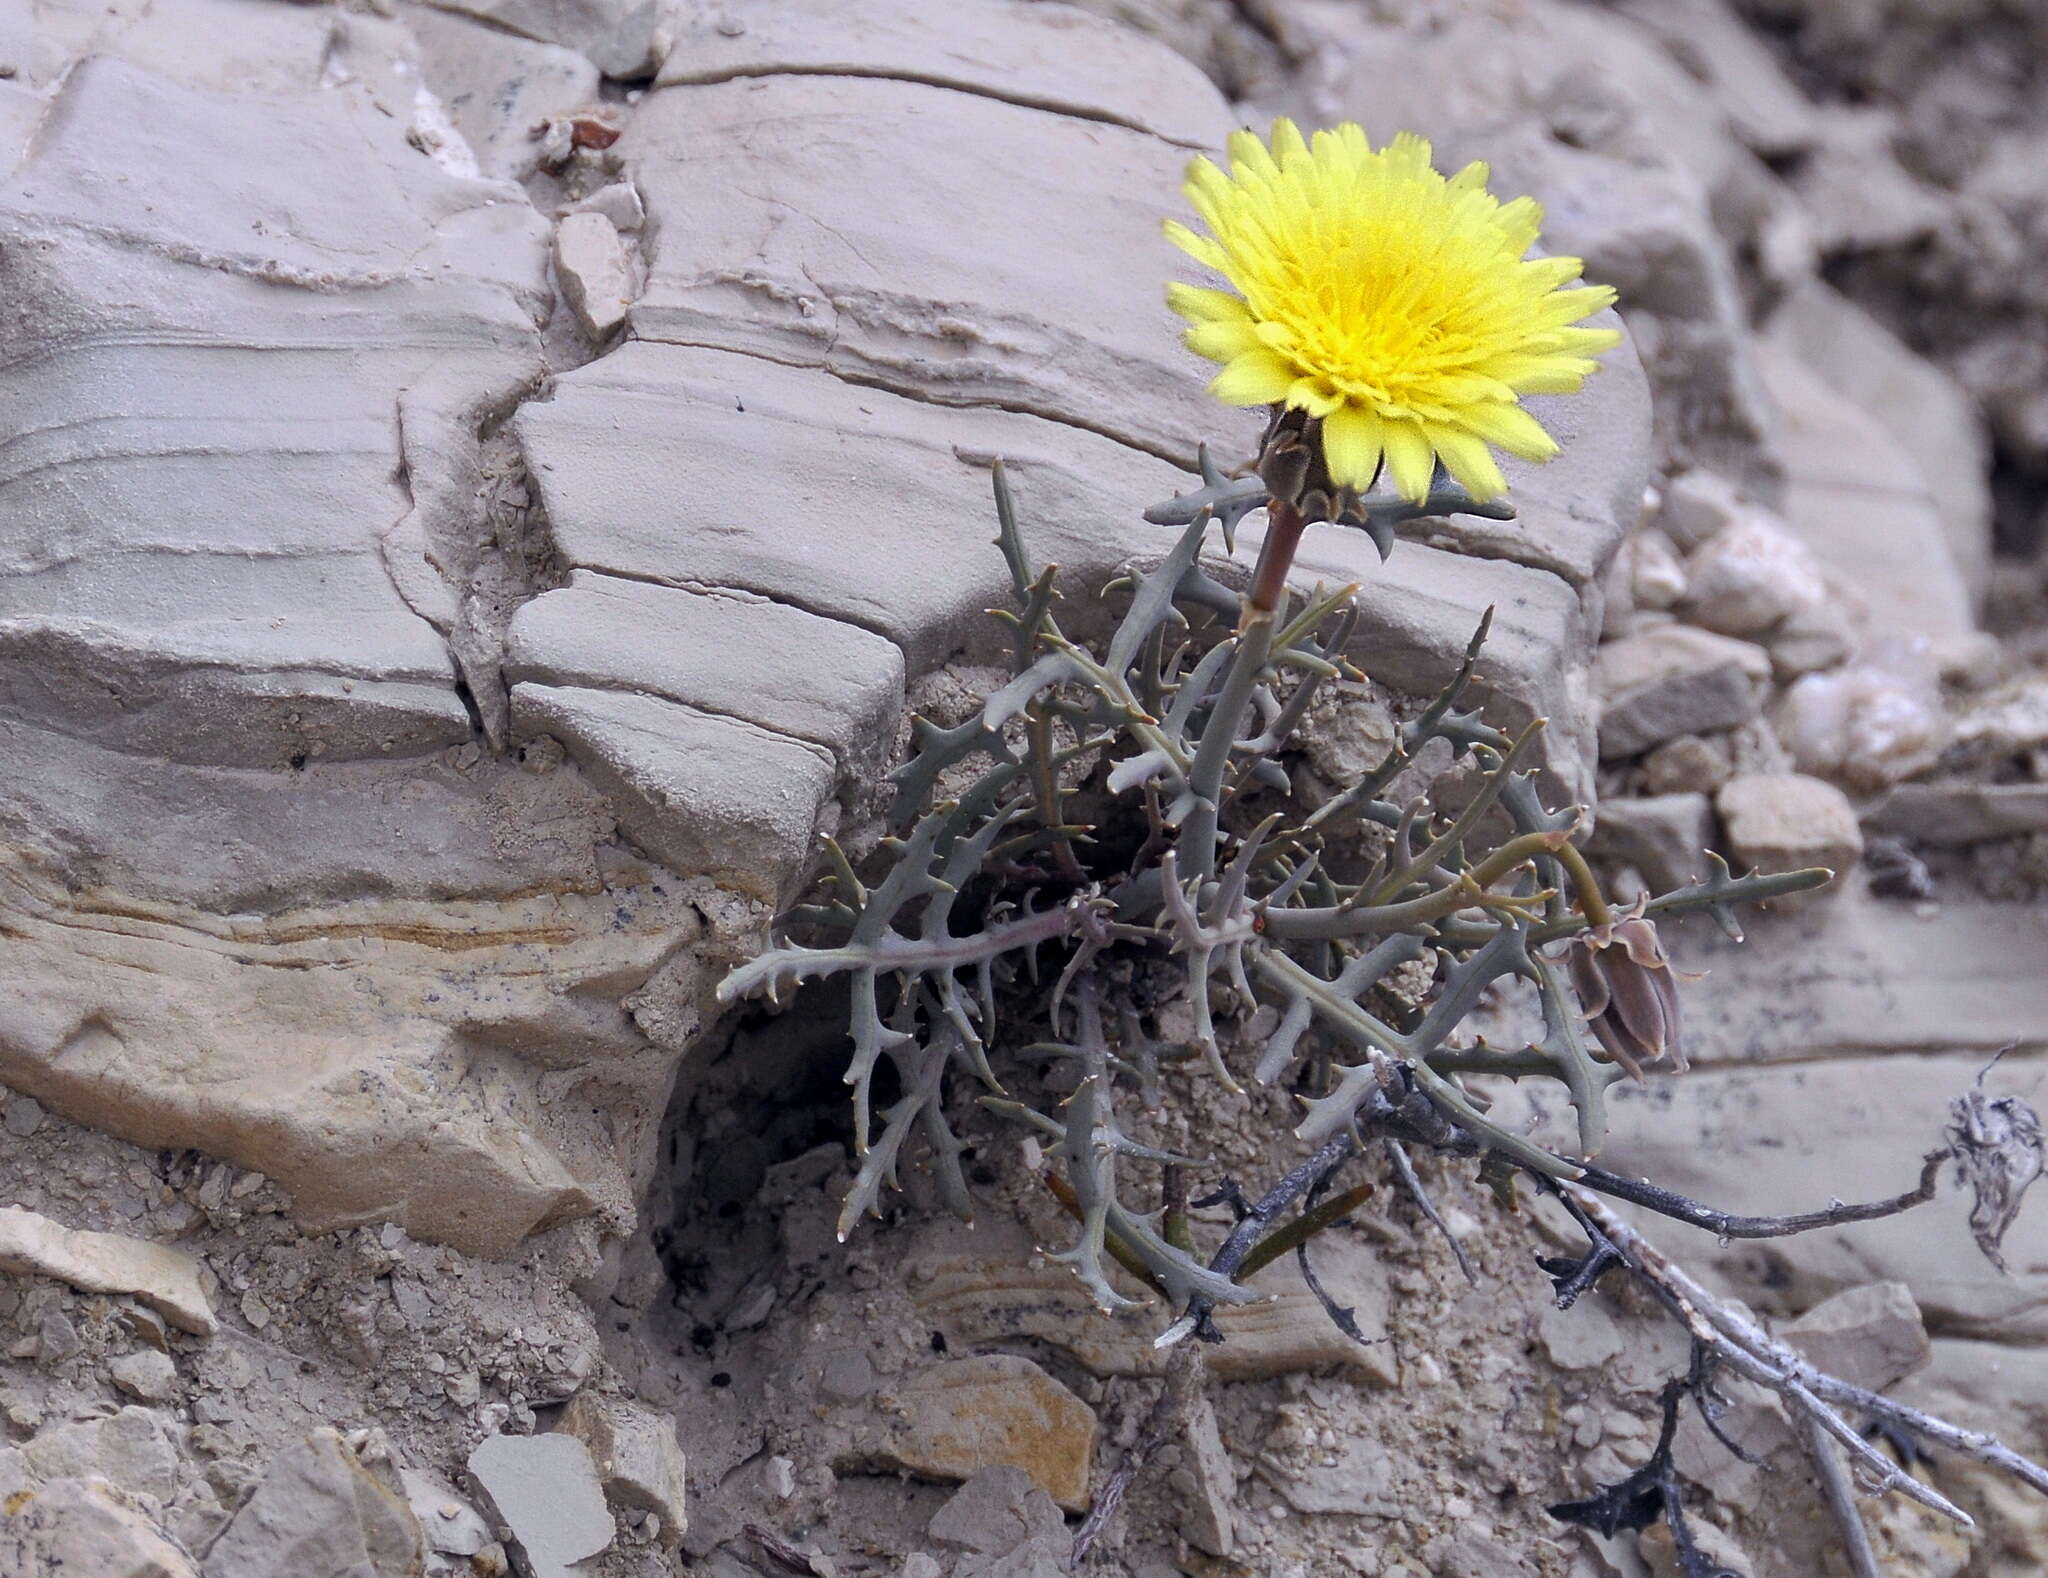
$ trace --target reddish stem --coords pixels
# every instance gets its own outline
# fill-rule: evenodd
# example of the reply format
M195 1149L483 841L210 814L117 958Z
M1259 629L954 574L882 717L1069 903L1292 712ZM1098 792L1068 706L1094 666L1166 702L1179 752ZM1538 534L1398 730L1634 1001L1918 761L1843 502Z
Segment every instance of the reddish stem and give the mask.
M1253 580L1246 596L1244 623L1260 615L1270 615L1279 607L1285 594L1285 583L1307 521L1292 503L1276 498L1268 501L1268 524Z

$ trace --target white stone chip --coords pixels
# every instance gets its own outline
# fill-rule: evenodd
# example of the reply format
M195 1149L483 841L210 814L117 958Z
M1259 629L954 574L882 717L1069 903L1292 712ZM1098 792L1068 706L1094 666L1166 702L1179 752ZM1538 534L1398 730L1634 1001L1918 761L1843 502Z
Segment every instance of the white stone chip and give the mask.
M0 1207L0 1270L53 1277L85 1292L131 1294L184 1331L210 1337L218 1325L201 1283L199 1261L187 1252L115 1234L69 1229L37 1213L18 1207Z
M589 1449L572 1435L552 1433L536 1436L493 1435L480 1444L468 1458L468 1470L504 1525L524 1551L531 1578L574 1578L573 1565L610 1547L617 1530Z

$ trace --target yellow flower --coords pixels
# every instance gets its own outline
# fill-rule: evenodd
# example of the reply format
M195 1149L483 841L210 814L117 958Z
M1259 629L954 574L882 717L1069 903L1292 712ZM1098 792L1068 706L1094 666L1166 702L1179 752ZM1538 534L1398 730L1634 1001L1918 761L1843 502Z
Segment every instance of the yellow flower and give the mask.
M1170 284L1168 303L1192 324L1185 337L1190 348L1224 366L1209 388L1229 405L1289 405L1318 420L1330 478L1340 486L1366 490L1384 465L1400 495L1418 502L1427 496L1436 458L1476 500L1492 499L1506 488L1488 445L1533 460L1548 459L1558 446L1517 399L1522 394L1576 392L1595 365L1590 356L1618 344L1618 331L1572 326L1615 301L1611 287L1561 288L1582 273L1578 258L1524 258L1537 237L1542 209L1527 197L1503 204L1485 190L1488 166L1474 162L1449 179L1432 169L1429 142L1405 132L1375 151L1355 123L1317 132L1309 145L1290 120L1278 119L1268 146L1249 131L1232 135L1230 175L1205 158L1191 162L1184 192L1212 235L1168 221L1168 237L1237 291Z

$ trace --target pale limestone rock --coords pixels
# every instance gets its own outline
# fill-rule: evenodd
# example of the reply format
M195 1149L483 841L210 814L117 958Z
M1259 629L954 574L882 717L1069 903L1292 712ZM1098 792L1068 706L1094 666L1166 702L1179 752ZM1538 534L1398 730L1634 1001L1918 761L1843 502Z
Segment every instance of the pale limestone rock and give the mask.
M1594 675L1600 694L1599 751L1603 760L1634 755L1681 735L1710 732L1739 725L1758 714L1759 691L1770 675L1767 654L1752 644L1680 625L1661 625L1606 644L1597 653Z
M924 1478L965 1481L994 1464L1018 1466L1059 1505L1077 1513L1088 1505L1089 1470L1098 1423L1088 1405L1028 1359L1000 1354L952 1360L912 1375L892 1392L895 1407L877 1417L872 1436L849 1454L848 1461L878 1461Z
M466 1460L469 1473L521 1549L532 1578L575 1578L574 1565L609 1548L616 1534L616 1524L607 1506L596 1467L586 1446L572 1435L552 1433L535 1436L491 1435Z
M1670 538L1660 531L1648 528L1633 535L1621 550L1627 561L1629 594L1636 607L1666 611L1685 598L1687 591L1686 570L1673 548Z
M931 1516L927 1531L934 1543L984 1556L1002 1556L1028 1541L1063 1536L1067 1529L1059 1507L1022 1466L999 1462L974 1474Z
M106 1417L43 1429L20 1448L20 1465L29 1476L41 1480L101 1478L123 1495L152 1498L159 1503L169 1503L175 1496L180 1455L173 1437L176 1427L168 1415L131 1404Z
M1656 523L1683 553L1697 547L1740 518L1746 506L1737 485L1714 471L1692 468L1673 477L1661 491Z
M1765 637L1765 645L1770 655L1774 674L1782 683L1838 667L1850 658L1865 633L1861 616L1840 599L1832 598L1807 608L1793 611Z
M1955 742L1958 750L1972 762L1984 764L2005 763L2048 746L2048 679L2030 676L2018 679L1976 700L1956 719Z
M628 181L606 185L570 206L569 213L591 213L603 215L620 233L637 233L645 223L645 209L637 189Z
M205 1578L272 1578L286 1572L310 1578L410 1578L419 1571L426 1555L422 1532L402 1493L358 1459L335 1430L322 1428L272 1459L255 1491L206 1554Z
M421 76L438 98L476 158L483 174L501 180L520 180L535 172L541 146L533 127L598 99L600 73L588 58L575 50L531 40L430 5L407 5L404 23L418 44Z
M903 656L890 641L860 628L754 594L671 587L579 570L562 586L523 605L510 626L505 666L507 681L637 691L735 718L827 748L847 771L878 772L892 741L903 690Z
M1901 1056L1856 1051L1853 1039L1844 1054L1777 1067L1700 1067L1647 1093L1617 1087L1610 1097L1611 1135L1602 1163L1732 1211L1771 1214L1821 1208L1830 1196L1852 1201L1881 1199L1912 1187L1923 1154L1936 1141L1953 1098L1970 1089L1987 1056L1980 1050ZM1942 1334L2019 1344L2018 1365L2048 1331L2048 1220L2042 1212L2022 1211L2003 1247L2014 1275L2003 1275L1984 1258L1970 1234L1968 1192L1944 1187L1933 1201L1901 1215L1768 1243L1717 1244L1712 1234L1657 1218L1640 1219L1653 1241L1683 1263L1711 1271L1735 1293L1763 1310L1807 1310L1831 1295L1880 1280L1910 1287L1928 1326ZM1838 1007L1844 989L1893 1001L1911 989L1925 1001L1914 1028L1943 1010L1955 1024L1954 1003L1980 1000L1933 978L1872 986L1868 960L1825 964L1832 986L1801 1013L1812 1048L1844 1052L1843 1031L1856 1034ZM1687 1010L1729 990L1718 959L1714 980L1721 993L1689 992ZM1814 942L1797 967L1810 973L1828 955ZM1931 942L1940 929L1909 920ZM1952 1038L1937 1034L1921 1046L1946 1047ZM1786 998L1780 993L1770 1003L1781 1019ZM1768 937L1752 926L1752 949ZM2025 942L2008 938L2001 946L2016 952Z
M1817 112L1815 145L1790 181L1814 226L1819 247L1828 252L1902 247L1941 228L1948 221L1949 207L1940 194L1901 167L1891 148L1899 126L1892 111L1875 107L1829 106Z
M475 1557L493 1542L489 1527L475 1509L439 1479L413 1469L403 1469L400 1477L411 1511L419 1523L429 1552L439 1555L463 1558Z
M167 1353L146 1347L116 1359L109 1365L108 1375L117 1389L144 1402L166 1402L177 1396L181 1389L176 1365Z
M1766 324L1766 334L1877 421L1911 459L1927 483L1943 523L1947 545L1967 587L1981 595L1992 555L1989 444L1974 401L1954 378L1908 348L1867 312L1817 279L1809 279L1780 303Z
M183 1250L115 1234L69 1229L31 1210L0 1205L0 1268L17 1274L49 1276L87 1292L130 1294L183 1330L210 1337L218 1324L202 1286L199 1260Z
M1691 793L1711 794L1733 774L1732 752L1725 736L1682 735L1650 751L1643 760L1644 785L1653 797Z
M1187 1536L1195 1547L1217 1557L1229 1557L1236 1546L1235 1476L1232 1460L1220 1436L1215 1409L1205 1392L1194 1396L1184 1437L1183 1467L1170 1476L1170 1483L1186 1497Z
M1710 630L1737 637L1758 636L1795 614L1818 607L1828 600L1829 589L1818 560L1806 545L1762 511L1749 511L1695 548L1685 561L1685 618Z
M1590 1298L1581 1300L1566 1310L1547 1302L1538 1318L1537 1335L1552 1363L1565 1370L1594 1369L1605 1365L1623 1351L1624 1338L1611 1313L1600 1299Z
M517 36L560 45L583 52L606 76L631 78L645 75L665 51L664 7L655 0L428 0L444 9L472 16Z
M1786 472L1785 520L1837 579L1854 590L1869 609L1870 627L1876 634L1944 637L1973 629L1969 592L1951 550L1939 507L1923 474L1896 440L1871 417L1773 340L1759 342L1757 359L1783 418L1777 432Z
M966 6L943 0L892 0L888 5L849 6L829 0L727 0L683 20L658 85L703 84L778 73L884 77L939 86L1150 132L1191 150L1218 150L1235 123L1213 86L1193 62L1138 33L1072 7L1005 0Z
M655 1514L660 1520L660 1542L668 1549L679 1545L688 1529L685 1455L677 1440L674 1421L620 1400L605 1399L586 1389L571 1400L554 1427L583 1441L595 1462L609 1501L616 1507Z
M1827 672L1805 675L1787 690L1776 711L1776 729L1800 771L1833 780L1862 793L1876 793L1933 765L1950 739L1951 725L1943 706L1938 677L1924 644L1883 642L1867 657Z
M512 690L512 725L521 738L548 736L560 741L619 806L621 826L652 854L674 868L699 874L766 903L785 903L806 873L822 811L830 798L838 771L829 751L746 722L633 692L522 683Z
M2048 783L1987 784L1934 782L1897 784L1862 818L1867 832L1903 837L1921 846L1953 847L2048 831Z
M1627 0L1622 11L1633 21L1653 32L1683 66L1701 80L1743 144L1763 155L1782 155L1806 148L1815 138L1815 109L1786 74L1778 55L1722 0Z
M1187 150L1151 135L916 83L855 77L782 75L658 90L639 106L619 147L648 208L647 281L630 319L636 339L714 346L833 372L946 405L994 405L1051 416L1188 464L1202 439L1233 455L1256 442L1250 419L1218 408L1160 295L1159 208L1128 202L1128 193L1177 191Z
M1145 545L1170 546L1171 535L1138 517L1188 482L1169 465L1068 425L999 411L947 409L796 368L718 351L634 342L559 380L553 400L526 405L514 421L545 503L556 552L566 565L630 578L748 591L887 636L903 650L911 672L924 672L963 649L1007 652L1010 637L985 611L1009 601L1007 574L995 549L989 462L1004 457L1032 560L1059 563L1070 586L1094 584Z
M623 323L634 296L633 269L618 230L604 213L579 211L566 214L556 225L553 254L556 272L563 294L584 329L594 342L604 340Z
M1912 1289L1899 1281L1870 1283L1836 1293L1781 1329L1779 1335L1819 1369L1866 1390L1883 1391L1926 1366L1930 1357L1929 1339Z
M101 1479L61 1479L12 1493L0 1513L0 1571L23 1578L69 1578L73 1574L95 1578L196 1578L197 1572L186 1553L170 1540L143 1511Z
M1606 799L1599 805L1597 823L1585 846L1589 854L1633 865L1649 883L1654 893L1681 887L1705 875L1708 870L1704 852L1713 841L1714 813L1707 792L1703 789L1631 799Z
M1773 873L1825 866L1839 877L1857 862L1863 846L1854 810L1841 790L1821 780L1797 774L1775 775L1750 774L1734 777L1717 791L1715 801L1737 869Z

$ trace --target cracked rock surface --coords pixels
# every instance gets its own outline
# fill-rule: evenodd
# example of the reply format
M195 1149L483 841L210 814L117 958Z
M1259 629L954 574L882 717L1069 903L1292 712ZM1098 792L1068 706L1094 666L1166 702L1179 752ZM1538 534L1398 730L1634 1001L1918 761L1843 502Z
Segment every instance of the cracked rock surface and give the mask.
M1813 274L1819 159L1793 193L1765 158L1853 148L1730 11L1688 0L1695 27L1561 3L1231 7L1220 0L464 0L41 0L0 20L0 1170L0 1569L203 1578L481 1574L758 1574L1045 1575L1161 1384L1149 1326L1102 1317L1035 1249L1060 1229L1009 1137L980 1132L991 1213L972 1230L914 1209L840 1247L830 1229L848 1174L832 1013L718 1016L710 991L806 886L821 833L863 849L912 712L963 716L1003 647L988 468L1004 458L1034 555L1061 565L1068 629L1100 629L1103 587L1167 545L1139 511L1185 486L1199 441L1232 460L1254 432L1210 400L1159 293L1184 161L1276 111L1421 129L1552 204L1551 240L1622 289L1632 339L1580 396L1531 401L1565 450L1547 469L1509 464L1520 520L1422 520L1385 566L1361 535L1312 529L1297 580L1361 583L1361 717L1434 691L1494 610L1479 694L1507 728L1547 716L1545 778L1558 800L1639 793L1656 753L1689 739L1733 781L1808 771L1761 723L1827 630L1694 631L1685 568L1738 515L1796 535L1860 607L1933 643L1930 673L1982 667L1981 598L1999 585L1968 399ZM1133 1573L1593 1576L1617 1569L1540 1507L1634 1466L1676 1351L1650 1310L1604 1296L1562 1337L1518 1226L1451 1172L1430 1182L1489 1286L1475 1294L1389 1185L1320 1263L1373 1345L1335 1334L1289 1261L1261 1274L1273 1297L1229 1316L1195 1437L1148 1468L1103 1559ZM1633 1145L1684 1188L1686 1145L1775 1077L1861 1085L1902 1057L1932 1090L1999 1037L2039 1042L2048 1001L1981 893L1920 932L1857 892L1790 918L1838 967L1787 987L1783 954L1718 957L1703 1072ZM1865 1282L1911 1286L1934 1346L1916 1377L2004 1428L2048 1415L2048 1376L1986 1388L2001 1343L2039 1343L2034 1263L2000 1296L1886 1223L1809 1258L1723 1270L1751 1298L1790 1315ZM2008 841L2046 836L2015 795L2025 698L1984 714L1985 762L1952 786ZM1251 1174L1286 1105L1267 1093L1220 1102L1192 1144ZM1727 661L1658 668L1656 702L1601 691L1636 644L1711 646ZM1732 1541L1788 1521L1730 1481L1714 1512ZM1963 436L1904 451L1875 505L1867 468L1901 428ZM1912 782L1853 824L1917 827ZM1853 1134L1918 1155L1873 1112ZM1848 533L1882 505L1881 552ZM1631 571L1654 530L1664 579ZM1954 1032L1956 980L1983 1011Z

